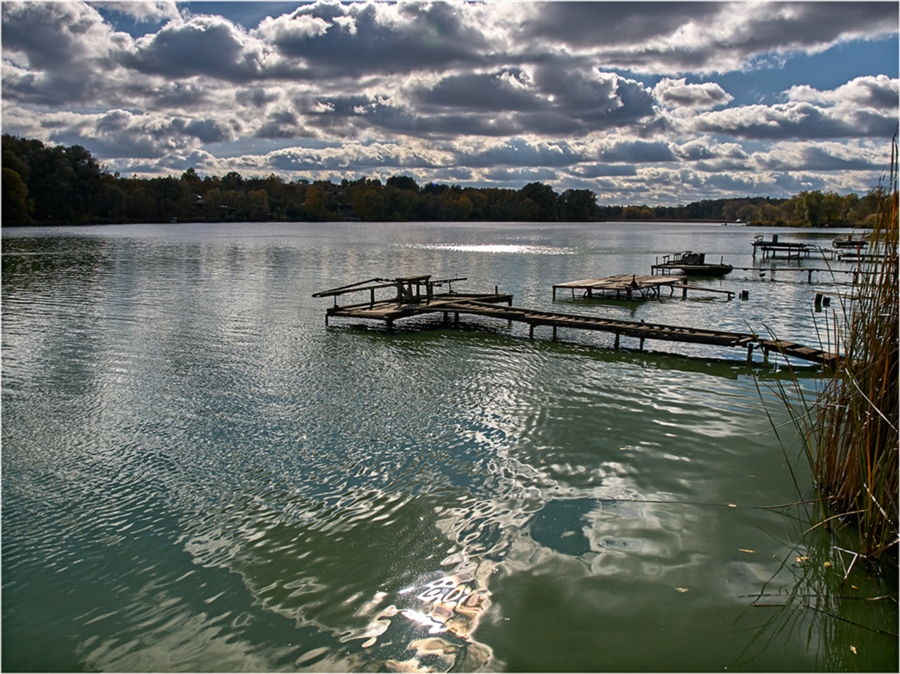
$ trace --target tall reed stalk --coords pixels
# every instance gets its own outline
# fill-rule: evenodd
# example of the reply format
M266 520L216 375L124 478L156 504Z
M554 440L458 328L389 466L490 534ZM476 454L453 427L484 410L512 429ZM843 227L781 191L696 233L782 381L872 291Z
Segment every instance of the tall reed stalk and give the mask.
M893 141L889 189L883 190L883 200L871 238L870 252L883 253L883 257L861 262L853 300L842 300L840 312L835 314L833 331L843 357L818 395L812 416L805 416L804 435L816 482L823 501L837 518L855 523L859 531L860 546L856 553L871 560L896 557L898 542L898 398L898 217L898 147L896 136Z

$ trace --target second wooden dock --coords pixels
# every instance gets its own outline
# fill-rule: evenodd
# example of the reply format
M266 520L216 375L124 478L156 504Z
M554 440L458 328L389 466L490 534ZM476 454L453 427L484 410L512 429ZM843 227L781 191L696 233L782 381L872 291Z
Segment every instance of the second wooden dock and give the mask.
M735 293L731 291L706 288L687 284L681 278L668 275L649 275L622 274L596 279L586 279L553 284L553 299L556 299L558 289L570 289L574 299L576 290L581 290L585 299L598 299L639 300L659 298L661 289L668 287L672 296L675 288L682 289L682 297L686 297L688 290L724 294L730 299Z

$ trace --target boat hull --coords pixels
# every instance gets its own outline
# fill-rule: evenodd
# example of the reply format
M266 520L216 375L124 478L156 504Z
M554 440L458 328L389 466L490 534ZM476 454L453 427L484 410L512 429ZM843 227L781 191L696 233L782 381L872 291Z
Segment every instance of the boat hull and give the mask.
M686 275L701 276L722 276L730 273L733 269L732 265L718 264L703 264L699 265L679 264L664 264L662 265L655 265L653 269L661 270L665 273L675 270L680 271Z

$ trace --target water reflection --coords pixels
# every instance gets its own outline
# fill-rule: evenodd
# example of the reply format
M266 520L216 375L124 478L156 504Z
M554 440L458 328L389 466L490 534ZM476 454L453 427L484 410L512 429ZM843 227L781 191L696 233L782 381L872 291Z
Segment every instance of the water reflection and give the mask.
M741 668L751 669L778 634L784 632L809 635L810 649L817 659L817 667L824 672L848 669L848 660L857 671L876 671L885 668L885 663L898 662L898 633L896 628L897 596L896 568L870 568L852 552L854 532L838 523L833 535L818 535L815 527L809 529L808 522L818 522L821 516L810 509L799 507L793 512L791 534L777 554L780 564L775 572L763 577L761 569L747 589L747 597L753 600L751 611L763 614L766 620L748 643L738 663Z
M417 246L426 249L476 253L509 253L533 255L571 255L577 252L571 249L544 245L496 243L492 244L474 244L451 243L447 244L421 244Z
M648 231L602 231L592 227L516 228L329 225L298 228L112 228L62 240L3 241L3 467L4 669L58 670L318 670L427 669L600 670L750 668L813 669L805 637L792 627L759 638L767 647L744 662L736 657L769 618L768 609L748 609L750 594L800 585L800 579L779 569L786 542L797 539L782 513L761 507L794 499L794 484L762 409L754 378L776 382L787 374L718 353L673 355L596 349L602 339L530 340L501 322L474 323L475 335L423 324L394 332L324 327L323 307L309 296L336 280L391 274L395 265L508 286L526 306L552 307L550 284L646 263L655 248L678 250L684 234L648 242ZM739 323L758 319L760 304L663 302L634 309L641 317ZM51 251L49 267L15 262L16 245L22 253ZM771 306L794 307L796 296L780 284ZM800 368L803 385L815 387L816 373ZM844 603L828 609L847 617L857 609Z

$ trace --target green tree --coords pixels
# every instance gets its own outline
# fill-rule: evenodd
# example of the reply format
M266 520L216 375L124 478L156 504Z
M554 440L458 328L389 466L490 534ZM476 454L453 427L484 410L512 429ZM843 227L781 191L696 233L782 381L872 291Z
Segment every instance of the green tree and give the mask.
M563 192L560 199L562 204L561 209L561 216L564 221L586 221L591 219L595 216L596 208L596 194L589 190L585 189L570 189Z
M17 172L5 166L2 170L2 224L16 226L27 225L32 223L31 215L34 209L34 204L28 197L28 187Z
M537 208L536 214L532 207L523 203L522 213L535 213L533 217L527 218L545 221L555 221L558 217L558 209L559 201L557 195L551 186L538 182L534 182L526 185L519 191L523 201L530 200Z
M412 191L418 193L419 189L418 185L412 177L401 175L389 177L386 182L386 185L400 190Z
M314 221L321 221L326 219L326 196L323 188L319 184L315 184L307 188L304 205L307 219Z

